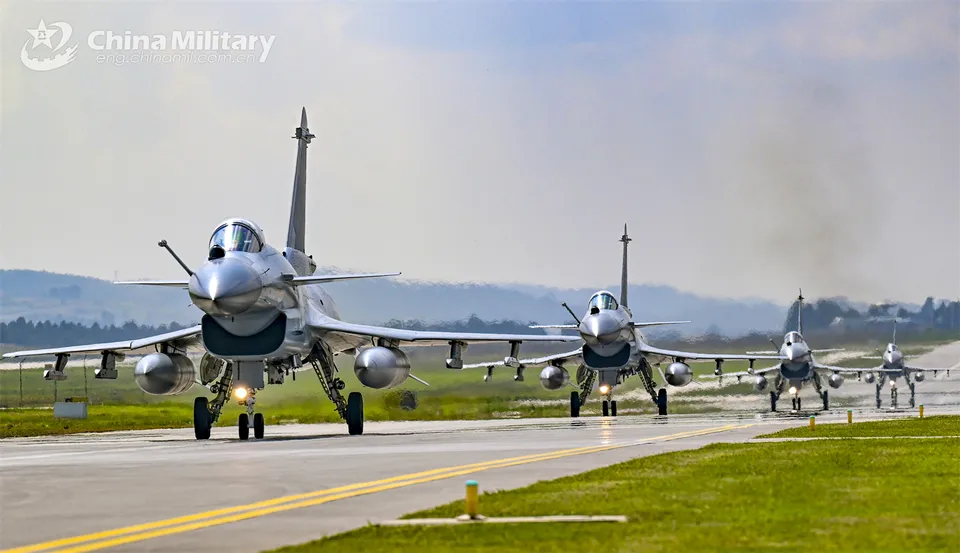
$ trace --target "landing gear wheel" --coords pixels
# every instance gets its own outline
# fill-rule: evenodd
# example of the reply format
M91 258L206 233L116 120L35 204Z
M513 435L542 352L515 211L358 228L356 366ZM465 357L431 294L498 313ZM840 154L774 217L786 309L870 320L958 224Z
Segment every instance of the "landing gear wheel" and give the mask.
M774 392L770 392L770 408L771 412L776 412L777 402L777 394Z
M208 408L208 400L204 396L195 398L193 415L194 419L195 439L202 440L209 439L211 432L211 420L210 412Z
M239 439L242 440L247 440L249 437L249 417L245 412L239 415L238 421Z
M792 399L792 409L793 411L797 411L799 410L798 405L798 398L794 397Z
M611 416L614 416L613 417L617 416L617 403L615 400L610 402L610 408Z
M914 408L915 406L915 384L910 384L910 395L909 404L910 408Z
M796 400L797 410L799 411L802 409L801 400L800 396L799 398L798 396Z
M255 439L262 439L264 436L264 416L260 413L256 413L253 418L254 434Z
M580 411L580 401L579 392L573 391L570 396L570 415L573 419L579 417Z
M658 391L657 399L658 415L662 416L667 415L667 390L664 388L660 388Z
M346 420L348 427L348 431L350 435L360 435L363 431L363 404L362 395L358 392L351 392L348 396L346 412Z
M829 400L828 391L824 390L822 398L823 402L823 410L829 410Z
M606 417L609 416L609 402L605 399L602 403L602 416Z

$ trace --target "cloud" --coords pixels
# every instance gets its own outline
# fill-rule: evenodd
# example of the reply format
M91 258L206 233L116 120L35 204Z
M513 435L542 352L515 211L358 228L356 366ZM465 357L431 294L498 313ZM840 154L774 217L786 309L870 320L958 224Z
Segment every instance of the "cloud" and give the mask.
M292 131L305 104L316 139L310 147L306 245L321 263L366 270L401 270L410 278L462 281L515 281L568 287L605 285L618 281L620 227L627 221L634 236L631 276L638 282L662 282L708 295L789 298L799 283L814 282L811 294L912 298L929 293L953 295L960 277L958 162L957 65L939 64L940 48L892 45L884 57L841 48L840 37L851 29L901 25L877 8L834 14L833 3L767 8L762 17L697 5L617 8L616 25L597 15L588 33L542 30L537 36L564 38L530 43L503 40L492 23L462 48L431 40L409 43L443 20L421 5L396 23L367 6L299 4L243 6L226 14L214 6L189 4L114 4L94 15L75 9L64 14L83 35L95 26L161 32L182 28L278 34L268 61L253 65L107 65L95 63L86 51L72 65L46 75L29 73L11 56L44 10L23 3L3 21L3 139L0 180L5 209L0 240L3 266L65 270L103 277L176 277L180 269L152 244L164 237L193 265L204 259L206 238L220 220L239 215L260 222L273 244L284 241L294 161ZM908 264L885 265L889 251L910 252ZM519 22L573 29L568 22L543 22L520 13ZM859 31L865 45L896 31ZM826 34L822 45L810 38L818 27Z

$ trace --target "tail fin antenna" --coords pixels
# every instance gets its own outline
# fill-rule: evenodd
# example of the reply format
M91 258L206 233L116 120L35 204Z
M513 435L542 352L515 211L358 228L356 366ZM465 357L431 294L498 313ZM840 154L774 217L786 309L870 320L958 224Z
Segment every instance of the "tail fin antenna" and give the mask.
M633 240L630 239L627 233L627 223L624 226L624 233L620 240L623 244L622 268L621 281L621 290L620 305L627 309L628 307L628 243Z
M307 146L315 135L311 134L308 129L305 106L302 110L300 126L295 129L295 134L292 138L297 139L298 143L295 172L293 194L286 247L305 252L305 215L306 171L306 156Z

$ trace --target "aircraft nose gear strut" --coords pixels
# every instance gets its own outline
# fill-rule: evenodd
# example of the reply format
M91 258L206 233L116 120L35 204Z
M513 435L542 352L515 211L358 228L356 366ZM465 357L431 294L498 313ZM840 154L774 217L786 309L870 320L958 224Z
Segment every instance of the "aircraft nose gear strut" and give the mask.
M262 439L264 435L264 419L262 413L256 413L254 408L256 403L255 394L255 390L250 390L244 400L238 400L239 404L246 407L247 412L240 415L238 421L239 438L246 441L249 437L249 432L250 428L254 428L254 437L257 439Z

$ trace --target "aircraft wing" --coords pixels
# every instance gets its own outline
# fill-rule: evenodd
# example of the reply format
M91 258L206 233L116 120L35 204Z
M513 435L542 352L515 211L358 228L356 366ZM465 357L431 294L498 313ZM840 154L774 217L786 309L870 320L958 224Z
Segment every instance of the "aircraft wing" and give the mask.
M112 284L119 285L135 285L154 286L165 287L188 288L189 284L189 280L145 280L141 281L116 281Z
M724 373L721 375L703 375L699 377L702 379L721 379L730 377L734 377L738 379L748 376L752 376L767 375L771 373L778 372L780 369L780 364L769 367L752 371L754 372L745 371L741 371L729 373Z
M667 358L678 358L686 360L702 361L731 360L781 360L781 355L759 354L727 354L715 353L717 354L687 352L657 348L640 342L639 348L642 353Z
M532 366L547 365L553 363L557 363L562 364L568 362L580 363L582 360L582 348L578 348L572 351L563 353L534 358L520 359L519 362L521 366ZM487 368L505 366L505 360L498 361L464 364L463 369L474 368Z
M904 366L905 370L912 372L936 372L945 371L956 370L960 369L960 366L954 365L953 367L947 368L922 368L910 366Z
M98 353L106 351L120 352L129 354L152 351L154 346L163 343L171 342L184 349L190 346L198 344L201 331L201 325L195 326L167 333L139 339L113 342L33 350L17 351L4 354L3 358L15 358L35 356L92 353Z
M865 372L900 372L898 371L889 371L881 366L868 368L858 368L842 367L820 364L822 363L814 363L814 368L818 370L827 370L839 373L851 374Z
M387 277L400 275L402 273L396 272L391 273L371 273L349 274L313 275L303 276L283 275L286 282L295 286L313 284L329 283L344 280Z
M431 331L418 331L349 323L326 317L321 317L310 322L309 326L318 331L340 335L342 343L354 342L357 346L366 341L362 338L379 338L407 342L412 346L428 346L445 345L451 342L474 343L503 342L581 342L580 336L555 336L539 334L504 334ZM356 338L362 339L358 344Z

